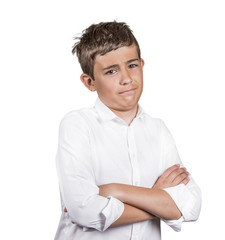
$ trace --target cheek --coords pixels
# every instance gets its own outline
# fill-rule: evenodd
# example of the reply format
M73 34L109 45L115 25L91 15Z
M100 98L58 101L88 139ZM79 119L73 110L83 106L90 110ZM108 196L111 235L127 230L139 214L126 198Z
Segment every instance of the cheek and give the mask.
M100 88L102 93L103 91L104 93L105 94L111 94L115 92L116 90L116 86L112 81L111 83L109 82L107 83L102 84Z
M138 78L139 83L141 83L142 85L143 81L143 72L140 72L138 75L137 80Z
M135 70L130 74L132 74L132 78L138 82L142 82L143 77L143 73L141 69L137 69Z

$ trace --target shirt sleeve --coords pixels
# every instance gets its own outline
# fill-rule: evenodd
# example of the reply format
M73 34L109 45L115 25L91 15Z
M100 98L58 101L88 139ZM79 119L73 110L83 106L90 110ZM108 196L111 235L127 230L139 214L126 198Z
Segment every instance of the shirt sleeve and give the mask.
M121 216L124 210L124 204L118 200L112 197L106 198L99 195L99 189L95 182L95 176L93 168L94 162L92 156L93 156L92 151L89 128L82 116L76 112L74 112L67 115L61 122L59 130L59 138L58 149L56 159L56 164L59 181L60 190L63 202L72 221L86 229L89 228L95 229L99 231L104 231Z
M193 179L191 175L189 175L190 180L187 185L182 184L172 187L164 189L171 197L174 201L178 208L182 214L181 218L177 220L163 220L164 222L176 231L180 231L183 222L196 221L199 216L201 208L201 193L200 189L197 185ZM180 164L181 167L184 167L181 161L171 134L163 122L162 123L162 166L163 172L168 168L175 164Z

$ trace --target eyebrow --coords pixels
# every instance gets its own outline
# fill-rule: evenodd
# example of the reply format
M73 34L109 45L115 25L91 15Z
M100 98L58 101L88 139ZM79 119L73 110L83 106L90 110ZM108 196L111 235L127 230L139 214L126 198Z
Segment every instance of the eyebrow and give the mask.
M112 68L115 68L119 66L118 64L113 64L115 65L111 65L106 67L102 69L103 71L108 70Z
M115 65L111 65L106 67L102 69L103 71L108 70L112 68L116 68L120 66L117 64L113 64ZM126 64L127 64L131 63L135 61L139 61L141 59L137 58L135 59L131 59L126 62Z
M139 61L141 59L137 58L138 59L132 59L126 62L129 63L136 61Z

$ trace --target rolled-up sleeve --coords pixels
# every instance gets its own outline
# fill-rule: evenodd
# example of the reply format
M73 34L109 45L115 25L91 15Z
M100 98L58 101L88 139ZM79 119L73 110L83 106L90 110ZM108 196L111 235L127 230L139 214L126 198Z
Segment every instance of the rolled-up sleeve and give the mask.
M164 222L176 231L180 231L183 222L196 221L199 216L201 208L201 193L200 189L197 185L193 179L191 175L188 176L190 180L187 185L182 184L172 187L164 189L171 197L175 203L182 214L181 218L177 220L163 220ZM166 126L162 122L162 153L163 171L169 167L175 164L180 164L181 168L183 165L178 154L173 138Z
M168 224L170 226L176 231L180 231L181 230L181 226L183 222L196 221L198 218L200 213L201 205L201 192L199 188L194 182L191 178L189 182L187 185L181 184L177 186L169 188L164 189L171 197L175 203L182 214L181 218L177 220L164 220L164 222Z
M85 229L90 228L100 231L104 231L121 216L124 210L124 206L123 203L113 197L107 198L99 196L99 189L95 182L94 165L95 163L93 158L92 149L90 138L90 131L88 126L82 116L78 112L74 112L67 115L61 122L59 130L59 141L56 159L56 164L62 200L72 221L81 226Z

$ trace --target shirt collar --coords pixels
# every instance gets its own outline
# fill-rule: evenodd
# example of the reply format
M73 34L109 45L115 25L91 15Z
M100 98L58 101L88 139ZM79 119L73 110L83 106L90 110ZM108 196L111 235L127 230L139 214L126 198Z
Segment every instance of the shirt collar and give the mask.
M108 121L118 118L116 119L120 119L117 115L110 110L99 98L100 97L98 97L95 103L95 108L97 112L102 120ZM135 119L142 117L145 115L145 111L143 109L140 105L139 103L138 105L138 111L136 116Z

